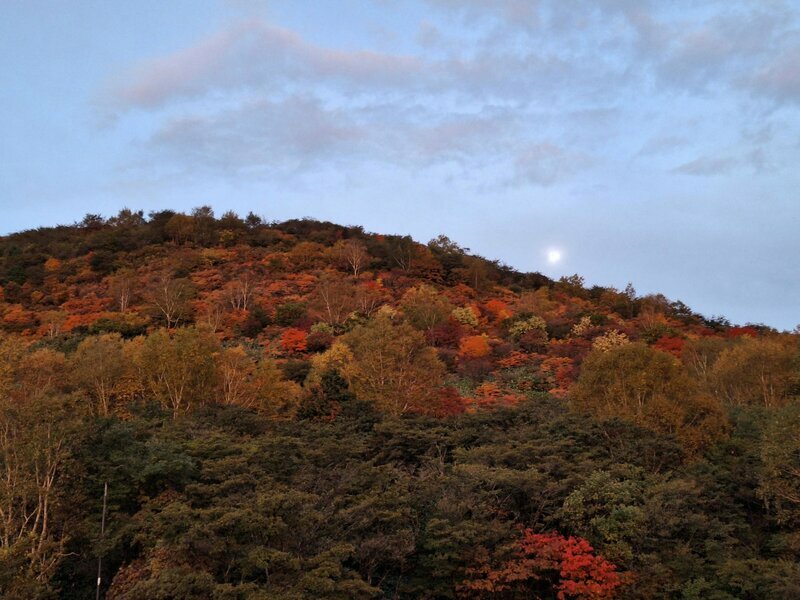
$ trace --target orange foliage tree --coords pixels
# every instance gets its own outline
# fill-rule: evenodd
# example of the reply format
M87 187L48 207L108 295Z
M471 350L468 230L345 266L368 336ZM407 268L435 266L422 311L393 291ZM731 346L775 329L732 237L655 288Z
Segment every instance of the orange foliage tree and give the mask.
M485 307L488 312L493 316L493 318L499 321L510 317L512 313L506 303L498 299L493 299L486 302Z
M459 352L462 357L474 359L475 358L481 358L488 355L490 351L490 348L487 335L476 335L462 338L459 345Z
M550 357L543 360L540 367L543 374L545 374L550 385L549 392L557 397L564 397L566 394L575 377L576 371L573 359L566 357Z

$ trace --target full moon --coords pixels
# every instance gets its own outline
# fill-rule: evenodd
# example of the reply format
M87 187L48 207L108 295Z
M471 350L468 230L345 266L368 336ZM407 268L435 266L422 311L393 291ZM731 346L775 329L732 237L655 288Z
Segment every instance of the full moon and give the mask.
M562 256L560 250L552 249L547 252L547 259L549 263L554 264L560 261Z

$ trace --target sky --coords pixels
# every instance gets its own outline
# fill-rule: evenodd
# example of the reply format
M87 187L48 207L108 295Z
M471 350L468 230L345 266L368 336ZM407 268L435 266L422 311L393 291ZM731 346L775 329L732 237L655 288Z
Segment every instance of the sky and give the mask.
M662 293L702 313L789 329L800 323L800 11L799 1L491 0L1 0L0 5L0 233L78 221L88 212L112 216L124 207L147 211L211 205L217 211L253 212L271 221L307 216L387 233L409 234L423 243L442 233L475 252L525 271L540 271L552 277L580 273L588 284L622 288L631 281L639 294Z

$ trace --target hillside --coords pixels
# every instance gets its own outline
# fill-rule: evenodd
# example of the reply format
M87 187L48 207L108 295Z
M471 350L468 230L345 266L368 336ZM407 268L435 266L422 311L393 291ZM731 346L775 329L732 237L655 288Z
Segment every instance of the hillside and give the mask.
M89 214L78 224L21 232L0 238L0 590L3 598L85 598L93 595L101 555L102 597L113 598L800 598L800 344L797 335L698 315L680 301L585 284L578 275L556 281L474 255L443 235L427 243L309 219L274 223L200 207L191 213L122 211L112 219ZM107 530L100 534L105 483L108 487Z

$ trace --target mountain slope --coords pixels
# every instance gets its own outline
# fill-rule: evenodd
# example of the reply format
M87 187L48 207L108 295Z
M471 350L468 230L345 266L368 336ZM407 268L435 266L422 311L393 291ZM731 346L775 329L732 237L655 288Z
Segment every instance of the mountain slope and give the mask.
M83 598L93 592L97 556L104 555L102 591L110 598L369 598L514 597L536 595L547 598L786 597L797 595L800 511L797 497L800 361L797 335L700 316L678 301L583 284L579 275L554 281L538 273L522 273L475 255L443 236L426 244L308 219L273 224L198 207L192 214L123 212L108 220L92 214L74 226L41 229L0 237L0 506L0 591L4 597ZM103 484L109 483L109 531L99 540Z

